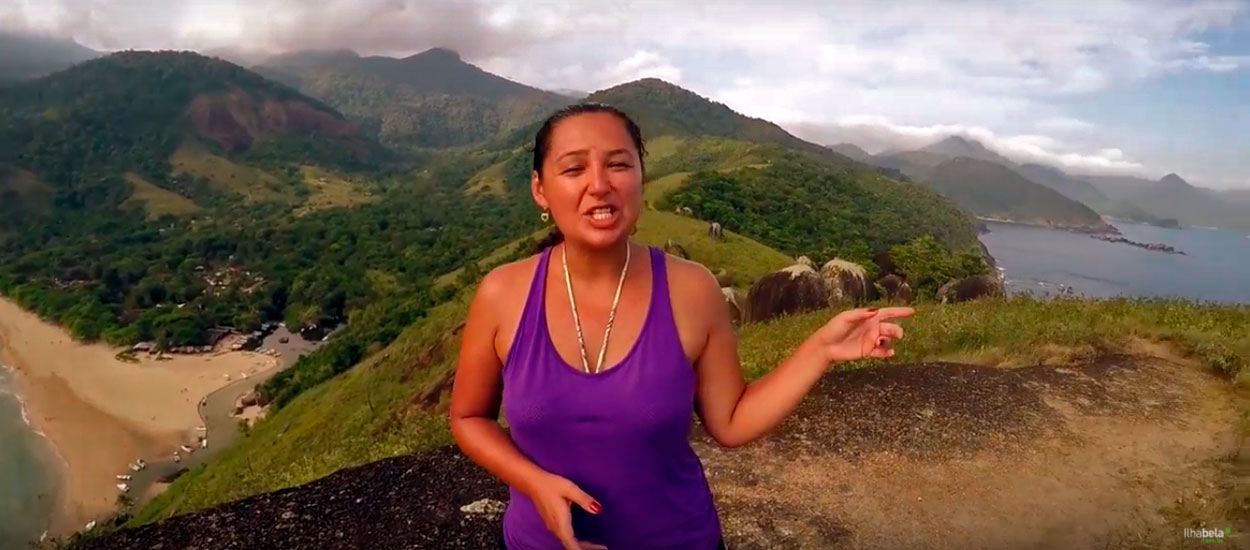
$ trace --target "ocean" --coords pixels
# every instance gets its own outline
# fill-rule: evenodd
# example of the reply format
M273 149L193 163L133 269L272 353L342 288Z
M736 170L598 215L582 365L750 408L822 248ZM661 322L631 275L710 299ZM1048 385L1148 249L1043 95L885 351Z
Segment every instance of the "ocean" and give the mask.
M0 365L0 519L0 550L29 549L28 543L38 539L45 530L55 505L57 486L56 455L48 443L28 425L21 403L13 391L14 373L7 367Z
M1168 254L1121 243L1104 242L1083 234L1021 225L987 222L990 233L979 236L1006 276L1008 292L1052 297L1068 286L1077 295L1100 298L1121 296L1176 297L1206 302L1250 303L1250 241L1245 232L1198 228L1170 229L1135 223L1113 222L1125 238L1136 242L1169 244L1185 254Z

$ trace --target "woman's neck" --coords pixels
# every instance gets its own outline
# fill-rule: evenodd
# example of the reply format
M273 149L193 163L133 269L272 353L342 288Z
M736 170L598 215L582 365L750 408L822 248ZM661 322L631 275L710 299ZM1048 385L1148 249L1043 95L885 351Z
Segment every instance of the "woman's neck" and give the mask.
M567 255L566 260L571 277L591 287L597 287L601 285L610 285L614 287L620 279L622 269L625 267L626 257L631 244L627 238L608 248L589 248L582 246L575 242L564 241L560 252ZM637 258L630 258L632 263Z

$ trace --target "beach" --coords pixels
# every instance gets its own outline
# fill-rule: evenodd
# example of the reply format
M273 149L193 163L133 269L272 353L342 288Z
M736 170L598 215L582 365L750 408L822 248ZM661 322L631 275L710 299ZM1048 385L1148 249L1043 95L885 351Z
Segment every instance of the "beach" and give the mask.
M119 349L103 344L86 344L74 341L66 331L0 297L0 362L15 370L15 388L33 428L47 438L60 461L59 500L48 534L56 537L82 528L87 522L103 518L116 509L118 474L129 474L128 465L141 458L149 462L168 458L181 445L195 442L202 422L196 407L202 398L245 374L249 377L276 368L277 358L246 351L189 355L176 354L164 361L140 352L135 363L116 359Z

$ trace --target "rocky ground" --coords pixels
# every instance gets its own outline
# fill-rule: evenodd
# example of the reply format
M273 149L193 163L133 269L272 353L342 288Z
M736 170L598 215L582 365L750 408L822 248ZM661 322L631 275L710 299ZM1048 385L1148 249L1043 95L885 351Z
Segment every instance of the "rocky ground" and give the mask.
M1250 510L1236 510L1235 491L1245 491L1250 454L1237 427L1238 399L1226 381L1158 346L1143 343L1142 356L1109 356L1082 366L1004 369L947 363L900 365L828 374L790 420L770 439L735 451L718 448L700 431L694 441L714 486L731 549L1040 548L1177 548L1210 547L1184 537L1183 527L1233 528L1224 548L1248 547L1245 520ZM343 471L298 488L255 497L86 543L88 549L366 548L387 549L495 548L505 489L452 448L402 457Z

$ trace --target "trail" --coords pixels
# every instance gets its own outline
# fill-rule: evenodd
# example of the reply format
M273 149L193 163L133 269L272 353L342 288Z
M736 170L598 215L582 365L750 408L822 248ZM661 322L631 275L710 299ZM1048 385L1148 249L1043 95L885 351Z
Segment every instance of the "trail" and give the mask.
M1238 400L1228 383L1199 365L1176 356L1163 347L1142 342L1139 354L1107 356L1086 365L1008 369L949 363L898 365L829 374L773 437L738 450L719 449L700 431L695 445L709 472L731 546L736 549L821 549L1194 548L1202 543L1184 536L1184 527L1232 528L1234 535L1222 547L1250 547L1241 510L1242 526L1227 519L1231 492L1248 488L1246 439L1237 429Z

